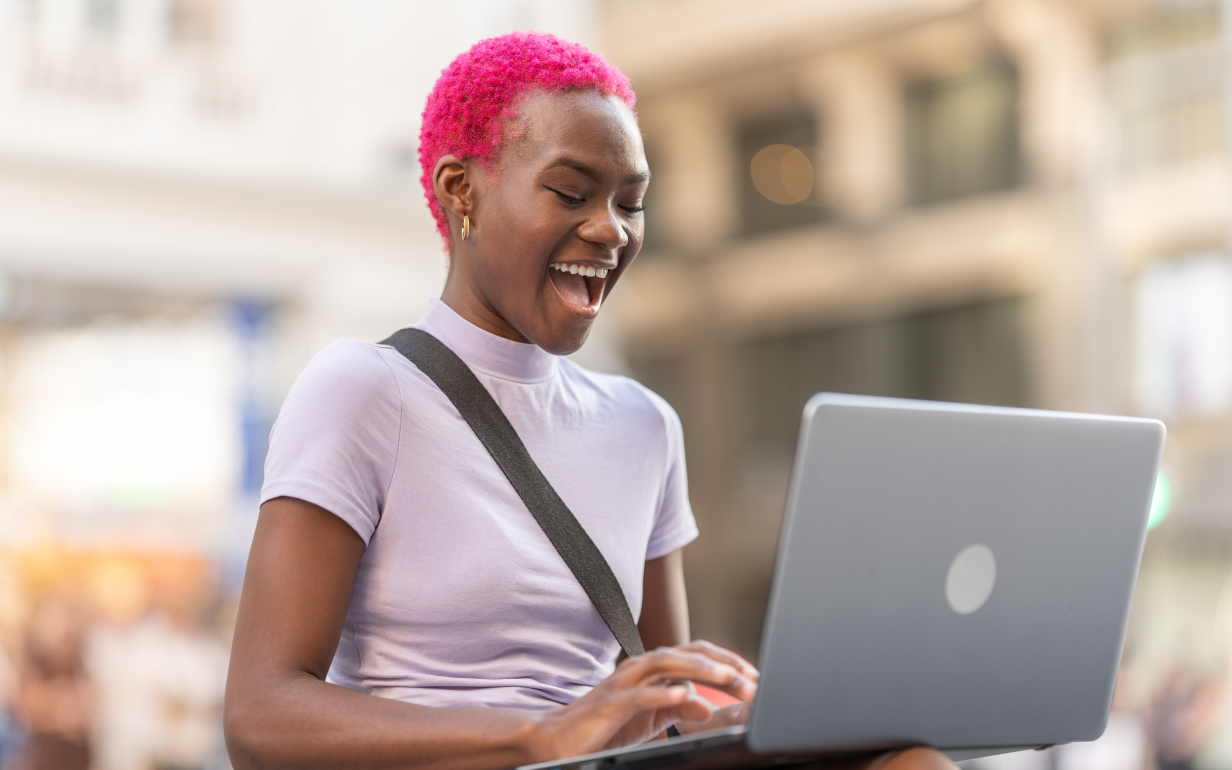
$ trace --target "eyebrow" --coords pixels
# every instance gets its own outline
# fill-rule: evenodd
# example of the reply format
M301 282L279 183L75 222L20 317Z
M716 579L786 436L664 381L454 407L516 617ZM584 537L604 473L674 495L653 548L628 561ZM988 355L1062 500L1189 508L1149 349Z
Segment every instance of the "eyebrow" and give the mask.
M562 167L570 168L584 175L597 182L602 181L599 172L582 162L567 156L560 156L544 167L544 171ZM647 181L651 178L651 174L648 170L629 176L624 180L624 184L634 184Z

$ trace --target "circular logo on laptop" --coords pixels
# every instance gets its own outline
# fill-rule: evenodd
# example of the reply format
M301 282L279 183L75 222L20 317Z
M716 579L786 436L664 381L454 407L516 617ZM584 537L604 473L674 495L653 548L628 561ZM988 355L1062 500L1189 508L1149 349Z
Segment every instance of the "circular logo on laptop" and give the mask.
M975 612L985 604L993 590L996 578L996 563L993 553L987 546L980 544L973 544L960 551L950 564L945 583L945 593L947 601L952 610L961 615L967 615Z

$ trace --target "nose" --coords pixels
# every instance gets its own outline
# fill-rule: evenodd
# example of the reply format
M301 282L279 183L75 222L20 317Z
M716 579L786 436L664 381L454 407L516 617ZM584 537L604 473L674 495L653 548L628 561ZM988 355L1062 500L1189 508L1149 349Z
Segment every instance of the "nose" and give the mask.
M579 236L587 241L600 245L605 249L610 251L622 248L629 243L629 236L619 219L609 206L598 211L583 224L579 231Z

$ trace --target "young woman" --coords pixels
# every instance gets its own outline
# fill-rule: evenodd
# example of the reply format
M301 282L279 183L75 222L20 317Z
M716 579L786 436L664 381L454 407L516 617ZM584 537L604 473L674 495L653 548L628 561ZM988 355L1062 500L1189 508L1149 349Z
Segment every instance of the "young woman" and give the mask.
M503 410L541 470L607 559L623 590L649 653L619 662L619 646L579 584L468 425L433 382L391 347L341 339L317 355L292 388L272 434L262 506L245 579L229 674L225 721L229 749L236 768L397 767L502 768L638 743L660 736L673 723L688 732L742 721L744 703L717 710L685 683L698 682L748 702L755 693L758 672L738 655L689 637L680 549L697 535L688 501L680 421L665 402L629 379L591 373L560 357L582 346L605 299L639 252L643 233L642 197L650 179L627 78L596 55L551 36L518 34L482 41L444 70L426 104L420 146L424 190L451 258L442 297L415 326L432 334L464 360ZM947 765L940 754L916 751L896 755L892 763Z

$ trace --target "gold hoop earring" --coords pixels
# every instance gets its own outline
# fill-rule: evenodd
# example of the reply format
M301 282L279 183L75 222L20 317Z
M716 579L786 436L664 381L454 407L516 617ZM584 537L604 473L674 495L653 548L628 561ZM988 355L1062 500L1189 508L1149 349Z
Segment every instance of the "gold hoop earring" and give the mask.
M464 242L469 239L470 229L469 215L464 215L461 231L461 238Z

